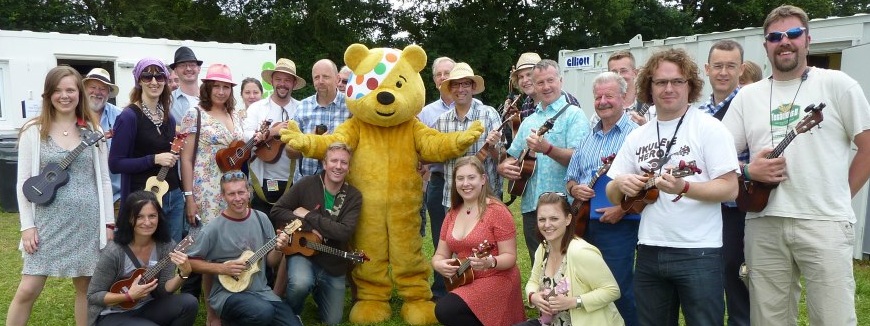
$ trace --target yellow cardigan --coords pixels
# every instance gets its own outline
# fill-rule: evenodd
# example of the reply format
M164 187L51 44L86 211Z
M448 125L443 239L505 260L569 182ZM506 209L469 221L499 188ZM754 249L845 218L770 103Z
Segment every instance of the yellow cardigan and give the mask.
M569 244L566 255L567 260L565 274L570 280L570 289L567 295L571 297L580 296L583 304L581 308L570 309L571 325L594 326L622 326L624 322L613 302L620 297L620 291L617 283L597 248L580 238L574 238ZM535 258L530 277L525 287L526 299L532 293L540 290L540 282L543 272L544 243L541 243L535 253Z

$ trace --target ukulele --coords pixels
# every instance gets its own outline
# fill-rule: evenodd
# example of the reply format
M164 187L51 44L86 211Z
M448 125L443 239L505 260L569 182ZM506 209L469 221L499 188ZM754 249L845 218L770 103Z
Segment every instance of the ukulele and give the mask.
M279 237L277 235L266 243L255 252L248 250L244 251L236 260L244 260L245 270L239 276L223 275L218 275L218 280L225 289L231 292L236 293L243 291L250 285L252 276L260 270L258 262L269 253L275 246ZM280 231L291 236L302 224L302 220L294 220Z
M575 198L571 207L571 211L575 217L575 230L574 234L580 237L584 236L590 219L591 207L590 201L582 201ZM595 174L587 185L589 188L593 188L599 178L607 173L615 157L615 153L602 158L601 159L603 165L599 167Z
M659 198L659 190L655 185L655 179L659 176L652 172L648 172L644 174L649 178L641 191L636 196L625 196L621 204L621 208L627 213L638 214L649 204L653 203ZM687 163L681 160L676 169L667 169L669 174L677 178L681 178L692 175L701 173L702 172L696 165L694 161Z
M488 157L492 147L489 142L484 142L484 145L480 149L475 155L478 159L482 162ZM512 122L513 116L519 116L519 112L512 112L496 130L497 131L501 132L505 126Z
M514 197L511 200L511 203L516 196L522 196L525 191L526 185L535 168L536 161L536 157L531 155L532 151L528 148L523 150L514 164L520 168L520 179L510 181L508 186L510 195ZM570 104L567 104L552 117L546 120L544 124L537 130L536 135L540 138L549 131L553 127L556 120L560 115L566 111Z
M311 256L320 252L331 254L349 260L356 265L371 260L363 252L354 252L352 253L328 246L324 245L318 236L311 232L297 231L294 234L288 246L281 250L286 255L301 254L304 256Z
M233 141L228 147L220 150L216 153L215 158L217 164L221 172L227 172L233 170L240 170L243 163L247 162L251 157L251 151L256 143L256 137L252 137L247 142L243 142L240 140ZM271 119L263 121L259 130L260 133L265 135L268 131L271 124Z
M471 266L471 261L467 259L454 258L450 265L459 266L456 274L451 277L444 277L445 285L448 292L461 286L471 283L474 279L474 272ZM477 252L473 254L477 258L482 258L490 255L490 251L494 248L494 245L485 240L478 245Z
M151 282L158 274L162 270L171 262L171 258L167 255L160 260L153 266L146 268L139 268L133 271L133 272L129 278L117 281L110 288L109 292L114 293L123 294L128 293L133 284L134 280L139 276L143 276L139 280L138 284L141 285ZM185 252L194 242L193 235L189 235L177 244L173 251ZM126 301L117 305L124 309L130 309L134 307L139 300L135 300L133 301Z
M254 153L257 159L270 164L277 162L280 158L284 148L286 144L280 141L280 135L274 135L276 136L269 137L263 142L257 145L257 147Z
M741 174L738 178L738 194L736 201L738 209L745 212L759 212L766 207L772 190L778 186L778 182L773 184L746 180L744 175ZM769 153L766 157L768 159L776 158L782 155L785 149L797 135L808 131L823 121L822 109L827 105L820 103L817 107L814 103L808 106L803 110L808 113L785 137L777 146L773 151Z
M38 205L48 205L54 200L57 190L68 183L70 178L69 174L66 170L85 148L95 144L105 136L102 132L96 132L85 129L81 129L83 140L76 148L69 152L65 158L59 163L49 163L43 167L39 175L31 177L24 182L22 190L23 194L29 201Z
M174 167L162 166L157 175L149 177L146 181L144 190L154 193L158 202L162 206L162 197L169 191L169 185L167 181L165 181L169 169ZM183 133L181 134L177 134L171 144L170 152L175 155L179 155L183 147L187 133Z

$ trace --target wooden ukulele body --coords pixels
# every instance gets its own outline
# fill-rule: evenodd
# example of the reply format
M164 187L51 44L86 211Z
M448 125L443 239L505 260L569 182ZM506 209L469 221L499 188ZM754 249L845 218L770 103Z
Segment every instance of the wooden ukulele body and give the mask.
M243 291L250 286L252 276L260 270L258 262L251 264L237 277L226 275L219 275L218 277L221 284L224 288L231 292L236 293ZM240 261L246 261L254 255L254 251L246 250L235 260Z

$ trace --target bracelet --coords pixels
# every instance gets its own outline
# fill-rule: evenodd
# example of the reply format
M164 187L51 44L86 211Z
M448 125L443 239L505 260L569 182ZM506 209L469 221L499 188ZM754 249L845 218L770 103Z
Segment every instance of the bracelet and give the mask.
M191 196L193 195L192 191L183 191L182 194L185 197Z
M549 155L550 153L553 149L554 148L552 144L550 144L548 148L544 153L544 155Z
M135 301L129 293L130 292L124 292L125 297L126 297L129 302L133 302Z
M528 295L528 302L530 306L532 305L532 301L531 301L532 299L531 298L535 292L530 292Z
M177 275L180 277L184 280L188 279L189 275L188 276L184 276L181 271L181 270L177 268L176 271Z
M107 229L114 230L116 229L116 225L114 224L107 224L105 225Z
M496 268L498 263L497 260L496 256L494 256L490 255L491 259L492 257L493 263L491 268L494 269Z
M689 183L688 181L684 181L684 186L680 194L672 200L672 202L676 202L682 198L689 190Z
M742 170L744 177L744 178L746 181L750 181L751 179L749 172L749 163L745 163L747 164L744 164Z

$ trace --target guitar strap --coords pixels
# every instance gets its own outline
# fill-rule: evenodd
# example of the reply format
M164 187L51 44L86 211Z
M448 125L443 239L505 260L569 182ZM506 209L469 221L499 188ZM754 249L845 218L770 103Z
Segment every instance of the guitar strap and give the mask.
M249 169L250 178L251 184L253 188L255 193L260 200L270 205L274 205L275 203L268 201L265 196L263 192L261 184L258 177L256 175L253 170ZM290 175L288 179L284 191L285 195L293 184L293 174L296 168L297 159L291 159L290 166Z
M201 131L201 112L199 107L198 106L196 107L197 113L197 132L195 138L195 142L193 156L193 162L192 166L195 166L196 158L198 151L200 137Z
M140 262L128 245L124 245L121 247L125 250L124 251L133 264L136 269L142 268L142 266Z

